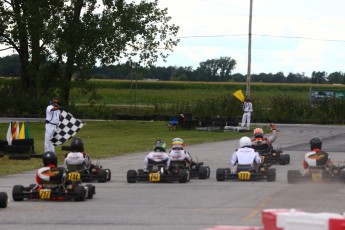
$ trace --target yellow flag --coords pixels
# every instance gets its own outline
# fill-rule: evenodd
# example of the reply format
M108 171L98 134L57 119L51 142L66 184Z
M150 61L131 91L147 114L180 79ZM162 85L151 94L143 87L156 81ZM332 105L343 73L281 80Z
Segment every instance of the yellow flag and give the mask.
M18 139L25 139L25 125L23 121L21 128L20 127L20 131Z
M243 103L245 99L245 97L242 91L243 90L238 90L234 92L233 95Z

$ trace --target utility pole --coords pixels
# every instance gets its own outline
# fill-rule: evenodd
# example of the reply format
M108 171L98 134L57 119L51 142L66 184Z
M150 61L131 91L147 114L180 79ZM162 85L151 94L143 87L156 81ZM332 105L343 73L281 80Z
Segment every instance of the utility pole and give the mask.
M249 98L250 98L250 90L251 72L251 40L252 22L252 10L253 0L250 0L250 11L249 16L249 33L248 50L248 64L247 73L246 90L246 97Z

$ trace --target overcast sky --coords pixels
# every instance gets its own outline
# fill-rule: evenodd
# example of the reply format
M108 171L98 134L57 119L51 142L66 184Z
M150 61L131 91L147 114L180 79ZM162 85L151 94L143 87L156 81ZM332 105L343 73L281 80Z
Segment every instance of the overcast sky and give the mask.
M282 72L286 75L290 73L304 73L309 77L313 71L323 71L330 73L338 71L345 72L345 0L253 0L252 23L252 56L251 73L273 73ZM172 18L172 22L180 26L179 36L182 40L168 59L167 63L159 62L156 66L191 66L195 69L202 61L228 56L237 61L237 65L233 73L247 74L248 58L248 43L250 0L159 0L160 7L167 7L169 14Z
M253 0L252 27L252 54L251 73L273 73L282 72L287 76L290 72L311 75L312 71L325 71L329 73L338 71L345 72L345 0ZM201 62L210 59L215 59L226 56L236 60L237 64L233 73L247 74L248 61L248 43L250 0L158 0L160 8L168 7L168 14L172 17L172 22L180 26L178 36L181 41L171 54L166 62L159 61L156 66L192 66L195 70ZM9 55L10 53L1 52L0 56Z

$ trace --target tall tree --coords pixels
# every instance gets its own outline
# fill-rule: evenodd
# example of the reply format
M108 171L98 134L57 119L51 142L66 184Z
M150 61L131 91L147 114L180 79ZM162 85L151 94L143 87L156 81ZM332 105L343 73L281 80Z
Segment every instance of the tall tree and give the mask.
M70 90L73 86L72 77L76 78L77 82L81 83L90 78L91 71L97 62L104 64L116 63L124 59L134 59L142 65L151 65L160 57L165 60L170 52L179 41L176 37L179 27L170 23L167 9L158 9L158 0L142 0L138 3L132 2L128 3L124 0L103 0L101 5L98 0L11 0L0 0L0 43L14 50L18 53L20 61L20 85L25 95L30 97L32 101L38 100L42 97L47 97L47 93L60 97L64 103L68 103Z
M231 71L235 68L236 64L236 60L235 60L230 57L221 57L218 59L210 59L200 63L199 66L196 71L197 75L196 80L207 81L227 81L231 79Z

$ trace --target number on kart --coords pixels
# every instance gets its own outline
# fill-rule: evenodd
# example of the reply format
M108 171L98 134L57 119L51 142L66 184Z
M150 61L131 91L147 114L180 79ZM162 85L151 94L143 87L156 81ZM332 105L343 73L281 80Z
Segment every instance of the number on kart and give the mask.
M239 180L250 180L251 174L250 172L244 171L243 172L239 172L238 175Z
M39 191L39 195L40 199L50 199L51 193L51 189L40 189Z
M321 173L312 173L312 180L313 182L317 182L321 181L322 175Z
M149 180L153 182L161 181L160 180L160 173L150 173L149 176Z
M76 172L72 172L68 174L68 180L80 180L80 173Z

